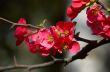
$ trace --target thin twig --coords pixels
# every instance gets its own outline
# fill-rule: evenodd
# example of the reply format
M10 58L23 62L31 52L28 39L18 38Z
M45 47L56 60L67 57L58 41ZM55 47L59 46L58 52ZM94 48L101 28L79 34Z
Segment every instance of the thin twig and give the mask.
M105 11L110 12L108 9L102 2L98 1L96 3L100 5L101 5L102 9L107 10Z
M4 18L0 17L0 20L2 20L11 24L12 24L10 28L11 29L15 27L16 26L25 26L31 28L33 28L38 29L43 27L39 26L35 26L30 24L21 24L13 22Z
M17 65L17 61L15 55L14 57L14 63L16 67Z

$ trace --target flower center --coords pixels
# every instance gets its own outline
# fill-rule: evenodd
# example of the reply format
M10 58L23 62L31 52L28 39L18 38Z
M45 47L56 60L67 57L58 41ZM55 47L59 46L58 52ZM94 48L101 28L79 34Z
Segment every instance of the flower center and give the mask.
M69 49L68 48L68 45L64 45L63 48L65 50Z
M66 29L64 32L65 35L68 35L69 33L68 29L67 31Z
M53 42L54 40L53 36L52 35L48 35L48 42Z

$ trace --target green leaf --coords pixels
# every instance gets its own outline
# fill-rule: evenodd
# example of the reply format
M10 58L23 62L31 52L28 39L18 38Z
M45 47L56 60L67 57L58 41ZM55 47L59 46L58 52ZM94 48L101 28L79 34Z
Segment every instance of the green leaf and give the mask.
M39 25L39 26L44 27L46 23L47 19L44 19Z

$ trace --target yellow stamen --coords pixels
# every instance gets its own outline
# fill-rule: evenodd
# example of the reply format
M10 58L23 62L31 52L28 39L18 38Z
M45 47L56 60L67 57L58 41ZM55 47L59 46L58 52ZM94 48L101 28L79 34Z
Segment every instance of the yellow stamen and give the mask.
M64 50L68 49L68 46L66 45L65 44L63 48Z
M48 38L48 42L53 42L54 40L53 36L49 35Z
M67 31L66 29L64 32L65 35L68 35L69 33L68 29Z

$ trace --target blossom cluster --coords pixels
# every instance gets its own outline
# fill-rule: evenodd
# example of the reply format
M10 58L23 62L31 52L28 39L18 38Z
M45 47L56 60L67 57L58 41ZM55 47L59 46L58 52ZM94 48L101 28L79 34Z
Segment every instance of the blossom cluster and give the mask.
M87 8L86 15L87 13L87 22L88 28L89 26L92 31L92 34L95 35L99 35L105 38L110 39L110 16L106 15L103 11L102 9L102 5L98 4L97 1L99 0L72 0L72 2L70 6L67 9L66 13L67 15L71 20L70 22L66 22L62 21L57 22L55 26L51 26L48 28L45 27L37 29L34 30L25 26L17 26L15 33L15 37L17 38L16 45L20 45L24 40L26 44L29 48L28 48L31 53L37 53L43 56L47 56L51 54L52 55L56 55L58 53L63 53L63 51L69 51L71 53L76 53L80 50L80 46L78 42L75 40L74 35L75 27L75 23L72 22L73 19L76 18L79 13L85 8ZM17 22L20 24L26 24L26 20L23 18L19 18L21 19Z
M72 0L72 4L67 8L67 15L71 20L75 18L75 16L76 18L78 14L85 8L87 8L86 15L87 13L87 24L90 28L92 30L92 34L95 35L99 35L107 39L110 39L110 16L106 15L102 9L104 9L101 7L103 6L96 2L99 0ZM92 5L87 5L90 4L93 3Z
M82 12L80 11L86 7L86 5L91 1L89 0L72 0L72 4L67 8L67 16L71 18L72 19L73 19L80 13L78 12Z
M87 25L91 28L93 35L99 35L105 38L110 39L110 16L105 15L105 13L103 12L98 4L94 4L92 7L88 8L87 13Z
M73 32L75 28L75 24L71 22L67 22L59 21L61 22L57 22L56 25L57 26L51 26L48 28L40 28L39 30L37 29L34 34L33 32L34 31L25 26L19 26L16 28L15 35L16 39L17 37L16 45L20 45L24 40L29 48L29 51L32 53L37 53L43 56L47 56L51 54L54 55L57 53L61 53L65 50L67 51L68 49L70 53L77 53L80 49L79 43L74 39L74 32ZM20 24L26 24L26 20L23 18L19 18L21 19L17 22Z

